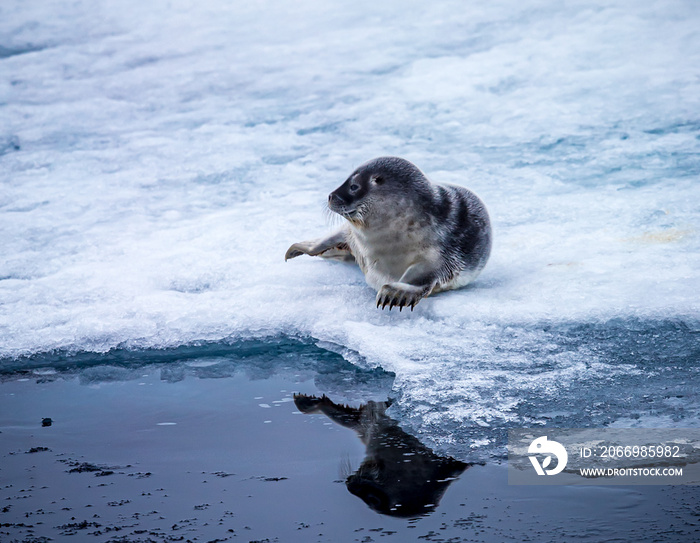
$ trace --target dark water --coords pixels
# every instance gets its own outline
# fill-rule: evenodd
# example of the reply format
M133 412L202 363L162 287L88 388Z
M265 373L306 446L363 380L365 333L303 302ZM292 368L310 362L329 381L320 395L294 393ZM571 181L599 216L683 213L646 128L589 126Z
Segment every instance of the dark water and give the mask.
M0 541L164 542L169 541L363 541L689 541L700 539L700 488L675 486L599 487L523 487L507 485L505 465L495 452L488 461L468 444L453 458L435 453L406 431L386 412L394 376L380 370L365 371L314 345L285 341L185 348L167 352L116 352L106 356L57 357L5 367L0 388ZM489 430L468 429L473 444Z

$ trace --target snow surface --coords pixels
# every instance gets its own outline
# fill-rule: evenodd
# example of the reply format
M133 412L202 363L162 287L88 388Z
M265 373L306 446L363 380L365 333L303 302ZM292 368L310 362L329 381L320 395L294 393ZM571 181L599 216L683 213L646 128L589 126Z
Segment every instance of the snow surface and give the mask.
M395 372L399 404L420 430L436 418L487 425L516 419L518 406L529 396L565 395L567 387L645 373L633 356L616 365L585 342L564 343L562 330L615 322L619 332L673 322L697 338L700 296L700 4L693 1L378 2L266 1L261 2L5 0L0 6L0 359L60 350L104 352L113 348L164 348L201 341L223 341L282 336L311 337L361 363ZM359 164L380 155L398 155L415 162L432 180L462 184L477 192L490 210L495 239L491 260L474 286L423 300L413 313L380 311L358 268L304 257L285 263L283 256L290 243L318 237L330 229L324 209L327 195Z

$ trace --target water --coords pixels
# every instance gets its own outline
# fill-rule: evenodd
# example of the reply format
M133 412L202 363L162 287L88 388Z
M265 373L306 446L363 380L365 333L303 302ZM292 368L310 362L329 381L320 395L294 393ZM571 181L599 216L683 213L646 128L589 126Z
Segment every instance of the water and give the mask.
M36 369L90 375L126 374L157 361L167 375L189 375L182 358L236 355L254 345L303 345L320 360L337 353L345 362L344 370L392 376L387 395L394 399L388 414L437 453L459 457L474 453L482 459L501 458L504 431L512 425L694 427L698 425L697 363L700 358L700 209L700 108L698 8L695 2L493 2L483 6L452 2L327 5L316 1L246 3L172 1L75 3L57 0L36 4L9 0L0 6L0 371L7 380ZM400 155L414 162L433 180L466 185L486 202L495 230L491 261L473 286L423 300L412 314L377 311L373 293L356 267L304 258L283 262L290 243L319 236L331 228L324 213L325 197L359 164L380 155Z
M131 353L131 362L114 356L107 365L86 361L59 370L37 369L6 375L0 386L0 537L10 542L67 541L121 542L200 541L368 542L377 540L478 542L523 541L651 541L688 542L697 540L697 487L509 486L504 462L481 460L481 449L491 434L488 428L475 429L459 460L434 452L382 412L393 377L379 370L360 371L337 355L324 355L311 345L282 343L249 345L244 349L189 351L184 358L153 361L152 353Z
M283 338L193 345L169 349L134 350L118 349L102 354L81 352L76 354L58 353L2 361L0 375L11 380L22 374L34 378L38 374L77 376L85 383L136 378L143 367L158 365L165 380L178 381L188 376L227 377L244 369L253 377L267 377L275 368L288 363L300 370L317 373L316 382L339 401L393 400L388 413L431 448L464 460L466 455L483 460L504 457L506 429L513 426L601 427L611 425L626 427L699 427L700 394L697 386L700 345L697 333L678 322L612 321L602 325L583 325L542 328L509 327L504 330L487 329L481 333L498 346L494 357L486 360L461 338L454 338L451 354L434 351L434 358L417 361L411 371L397 369L390 372L391 365L373 366L337 345ZM188 365L201 359L215 361L202 367Z

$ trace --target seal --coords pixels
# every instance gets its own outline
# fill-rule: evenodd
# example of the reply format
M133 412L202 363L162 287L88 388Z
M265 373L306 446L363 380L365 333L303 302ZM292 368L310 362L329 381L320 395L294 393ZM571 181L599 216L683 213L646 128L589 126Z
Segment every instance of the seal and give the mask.
M423 298L433 293L462 287L474 280L485 266L491 251L492 237L489 217L485 205L474 193L460 186L432 183L412 162L396 157L380 157L369 161L356 169L343 184L329 195L328 207L347 221L341 229L324 238L296 243L286 251L285 261L303 254L357 262L364 274L368 284L377 290L376 307L413 308Z
M320 397L294 393L294 402L299 412L306 414L323 414L337 424L354 430L365 446L365 459L353 474L348 473L345 482L348 491L360 498L373 510L379 513L396 517L414 517L427 514L435 510L450 484L466 470L475 464L462 462L451 457L438 455L418 440L400 428L399 423L385 414L392 400L381 402L370 401L355 408L334 402L324 395Z

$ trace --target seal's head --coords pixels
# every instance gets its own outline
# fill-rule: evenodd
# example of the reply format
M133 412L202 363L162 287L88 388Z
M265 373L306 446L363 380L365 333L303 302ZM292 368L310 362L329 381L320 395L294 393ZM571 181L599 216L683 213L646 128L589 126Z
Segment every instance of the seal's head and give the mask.
M380 157L372 160L358 167L347 179L344 183L329 195L328 205L331 210L357 225L363 224L373 209L373 202L390 197L395 198L403 194L428 190L429 182L418 168L408 161L397 157Z

